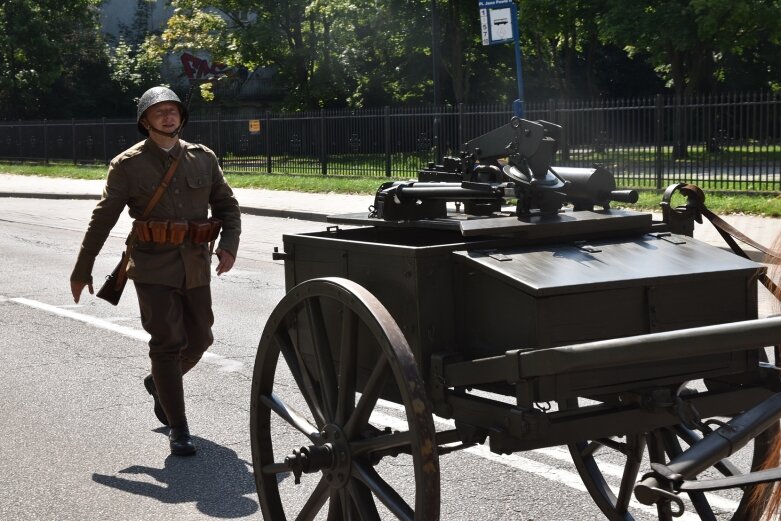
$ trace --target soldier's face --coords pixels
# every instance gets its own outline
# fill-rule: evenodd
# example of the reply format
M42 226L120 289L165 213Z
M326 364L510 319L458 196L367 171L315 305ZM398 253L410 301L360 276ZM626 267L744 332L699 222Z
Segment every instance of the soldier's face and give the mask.
M161 102L150 107L144 114L144 120L154 128L166 132L173 132L179 127L181 120L178 104L171 102Z

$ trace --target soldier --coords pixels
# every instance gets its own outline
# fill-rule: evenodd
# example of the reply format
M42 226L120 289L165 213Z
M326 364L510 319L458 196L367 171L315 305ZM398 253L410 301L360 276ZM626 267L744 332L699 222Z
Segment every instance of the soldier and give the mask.
M70 279L74 301L78 303L85 285L93 293L92 271L95 259L126 205L135 221L134 230L143 230L129 249L128 276L135 284L143 327L150 334L149 349L151 372L144 380L145 387L154 400L154 413L163 424L170 426L169 439L171 454L190 455L196 451L189 432L185 410L182 376L194 367L212 342L213 315L210 288L210 245L202 241L204 235L189 233L202 228L210 206L213 217L222 220L222 229L217 250L217 275L228 272L235 262L241 228L239 206L219 167L215 154L205 146L189 143L178 137L188 118L188 111L174 92L164 87L155 87L146 91L139 99L137 113L138 130L148 138L136 144L113 159L110 164L102 198L94 210ZM181 158L170 182L145 222L140 219L151 198L181 150ZM162 233L148 234L146 227L162 223Z

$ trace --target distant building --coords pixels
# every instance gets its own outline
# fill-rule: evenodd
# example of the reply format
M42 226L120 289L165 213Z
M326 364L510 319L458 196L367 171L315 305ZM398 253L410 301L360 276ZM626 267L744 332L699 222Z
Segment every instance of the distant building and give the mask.
M275 71L271 68L259 67L252 72L242 67L228 67L223 64L213 62L207 52L185 52L169 54L161 66L161 73L165 82L179 92L186 91L193 82L203 81L208 78L221 78L215 84L215 93L221 101L240 101L267 102L280 98L280 89L274 86ZM121 39L134 44L140 43L147 35L162 32L168 20L173 15L173 9L168 1L164 0L149 1L145 0L105 0L101 5L101 28L109 43L116 44Z

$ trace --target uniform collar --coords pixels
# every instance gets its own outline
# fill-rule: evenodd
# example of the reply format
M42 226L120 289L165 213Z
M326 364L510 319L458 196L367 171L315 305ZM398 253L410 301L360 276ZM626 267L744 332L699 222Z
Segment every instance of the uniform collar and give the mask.
M177 140L177 143L167 152L164 150L156 143L151 138L147 138L145 142L144 146L146 150L150 151L157 157L163 161L165 161L169 158L175 158L178 156L180 148L184 146L181 139Z

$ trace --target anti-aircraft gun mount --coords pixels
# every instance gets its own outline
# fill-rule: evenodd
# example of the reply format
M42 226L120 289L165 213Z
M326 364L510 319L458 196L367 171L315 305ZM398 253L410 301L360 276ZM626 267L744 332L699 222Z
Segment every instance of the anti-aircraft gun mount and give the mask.
M419 173L419 181L385 183L379 189L375 198L373 217L389 220L413 220L442 218L447 216L447 202L464 202L464 214L480 216L501 212L505 199L517 200L515 214L519 217L556 214L567 203L572 204L574 210L592 210L596 205L608 210L611 201L630 203L637 201L637 193L630 190L616 190L613 174L601 167L590 168L552 167L552 161L560 139L561 127L545 121L534 122L514 117L509 123L466 143L459 157L445 157L442 165L431 164Z
M612 202L632 202L637 194L616 189L614 178L605 168L573 169L551 166L561 129L554 124L513 119L510 123L468 142L460 156L422 170L417 181L384 184L378 191L370 213L331 216L328 230L283 236L284 250L275 257L284 260L287 293L269 317L259 343L252 385L251 434L256 483L265 520L314 519L328 511L328 520L438 520L440 499L439 456L485 442L492 453L501 454L565 445L587 490L608 520L632 521L645 504L655 505L659 519L668 520L686 511L707 519L757 520L765 494L757 492L759 508L750 501L759 482L781 479L781 469L756 472L769 455L781 415L781 379L773 347L781 340L781 317L758 319L758 281L765 273L762 265L691 237L695 221L706 215L703 192L691 185L673 184L663 196L661 222L648 213L610 207ZM732 498L712 496L714 490L738 486ZM676 193L686 198L685 205L673 205ZM408 476L382 475L391 468ZM400 459L399 464L379 465L390 458ZM452 421L446 428L434 415ZM449 208L459 201L464 210Z

